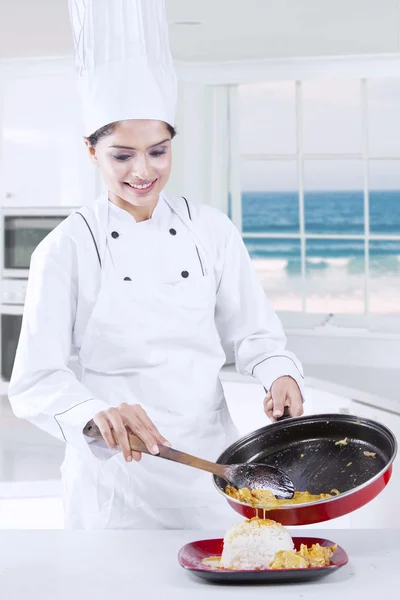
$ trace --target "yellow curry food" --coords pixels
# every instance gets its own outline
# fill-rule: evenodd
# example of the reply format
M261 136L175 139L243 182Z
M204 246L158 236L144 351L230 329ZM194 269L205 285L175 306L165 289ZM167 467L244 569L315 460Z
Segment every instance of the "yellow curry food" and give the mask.
M238 489L228 484L225 489L225 493L232 498L249 505L261 507L267 510L273 510L284 505L295 505L318 501L330 498L341 493L337 490L333 488L329 494L322 493L317 495L311 494L308 492L302 492L296 491L292 499L277 499L271 491L244 488Z
M305 544L301 544L299 551L278 551L270 565L270 569L274 570L287 569L318 568L329 566L334 552L337 548L337 545L330 547L321 546L317 543L308 548ZM202 560L202 565L214 568L226 569L220 566L221 560L221 556L212 556Z
M285 569L308 568L313 568L330 566L331 558L337 547L336 545L332 547L324 547L319 544L313 544L310 549L305 544L301 544L300 550L296 552L294 551L281 551L277 552L274 559L270 565L270 568L274 570Z

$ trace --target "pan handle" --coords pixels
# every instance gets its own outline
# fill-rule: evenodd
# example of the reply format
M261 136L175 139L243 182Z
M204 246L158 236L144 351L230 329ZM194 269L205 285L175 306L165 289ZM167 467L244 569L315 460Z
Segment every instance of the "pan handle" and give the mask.
M285 407L284 412L282 416L277 418L276 421L277 422L279 422L287 419L292 417L291 416L288 407Z
M275 423L276 422L282 421L291 417L288 407L285 406L284 408L284 412L282 416L275 419ZM267 388L264 387L265 392L268 393L268 392Z

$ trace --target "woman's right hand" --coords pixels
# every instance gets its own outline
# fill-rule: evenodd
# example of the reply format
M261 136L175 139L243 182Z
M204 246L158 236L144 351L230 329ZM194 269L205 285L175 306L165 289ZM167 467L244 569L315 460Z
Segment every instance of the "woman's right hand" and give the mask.
M125 461L129 462L133 459L136 461L141 461L142 453L131 450L128 435L128 430L135 434L144 442L151 454L156 455L159 451L158 444L166 445L170 446L170 444L159 432L142 407L138 404L132 405L123 403L117 407L111 407L104 411L97 413L93 418L107 444L111 448L115 448L120 445Z

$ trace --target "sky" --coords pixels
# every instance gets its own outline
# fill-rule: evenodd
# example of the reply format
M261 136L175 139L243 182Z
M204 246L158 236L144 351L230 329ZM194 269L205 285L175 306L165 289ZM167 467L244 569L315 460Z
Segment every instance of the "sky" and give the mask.
M314 155L345 154L361 155L364 147L361 84L360 80L345 80L341 81L308 81L302 83L302 105L303 121L302 134L304 153L311 156L304 162L305 190L362 190L364 165L361 158L346 159L340 158L317 160ZM294 82L272 82L240 86L240 140L242 159L242 190L288 190L297 188L296 154L296 110ZM371 189L400 189L400 78L367 80L367 130L369 154L369 180ZM260 155L275 155L276 160L266 162ZM250 159L250 155L258 157L256 161Z

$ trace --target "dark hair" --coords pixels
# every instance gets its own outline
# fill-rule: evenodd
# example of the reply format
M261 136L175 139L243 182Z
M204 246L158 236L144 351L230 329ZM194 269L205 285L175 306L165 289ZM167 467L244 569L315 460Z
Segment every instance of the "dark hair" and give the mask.
M90 146L95 147L100 140L105 137L113 133L118 122L113 122L102 127L86 138L89 142ZM166 127L173 140L177 133L174 127L169 124L165 122Z

